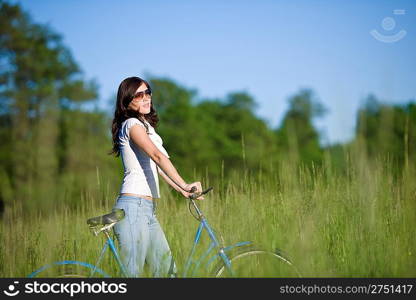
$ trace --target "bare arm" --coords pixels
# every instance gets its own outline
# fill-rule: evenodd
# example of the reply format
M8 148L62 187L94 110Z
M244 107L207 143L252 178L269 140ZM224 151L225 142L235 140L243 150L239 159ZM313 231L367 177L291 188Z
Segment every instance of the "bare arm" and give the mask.
M174 189L179 192L181 192L181 189L167 176L163 170L158 167L157 170L158 168L158 174L161 175L164 180Z
M163 173L163 175L159 172L166 181L171 185L179 192L181 192L186 198L189 194L188 191L193 187L191 186L196 186L198 192L202 192L202 188L200 182L188 184L184 181L175 168L168 157L161 152L154 144L148 136L145 130L142 126L138 125L133 125L130 129L130 137L135 144L139 147L153 160Z
M159 173L165 181L173 188L177 191L181 193L187 198L189 197L189 193L182 190L163 172L163 170L158 167L157 166L158 171L158 175ZM203 200L204 198L204 196L201 196L196 199L198 200ZM199 182L195 183L197 184L196 187L199 183L200 186L200 183ZM191 184L191 186L193 185L195 184ZM202 187L201 185L201 189L202 191Z

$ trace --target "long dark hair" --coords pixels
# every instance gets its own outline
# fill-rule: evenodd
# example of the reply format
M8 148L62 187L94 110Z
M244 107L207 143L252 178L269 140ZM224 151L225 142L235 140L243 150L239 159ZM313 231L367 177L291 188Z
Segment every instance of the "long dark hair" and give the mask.
M127 109L128 105L132 100L135 93L139 86L143 83L147 86L148 89L151 89L149 83L143 79L136 77L128 77L121 82L118 89L116 105L111 129L112 133L113 148L109 154L117 157L120 155L120 151L118 137L119 132L122 122L129 118L134 117L140 120L145 126L148 132L148 127L144 120L146 120L152 127L156 128L159 119L157 115L156 111L153 106L152 100L151 104L151 108L149 113L145 115Z

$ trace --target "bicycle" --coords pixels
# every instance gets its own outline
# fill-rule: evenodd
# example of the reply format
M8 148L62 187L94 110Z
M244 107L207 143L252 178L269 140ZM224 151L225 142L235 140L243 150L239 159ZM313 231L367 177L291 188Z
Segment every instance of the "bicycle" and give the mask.
M195 193L196 188L194 186L189 197L189 210L193 217L199 221L192 248L186 260L184 269L181 277L200 277L201 266L205 266L201 273L209 277L300 277L300 273L290 260L279 250L272 251L255 247L253 243L249 241L239 242L230 246L225 246L223 241L211 226L194 200L212 190L212 186L201 193ZM95 236L104 233L106 241L95 264L94 265L84 262L68 260L55 262L44 266L29 274L28 278L39 277L112 277L99 267L101 261L108 248L116 261L122 277L130 277L120 257L119 253L110 233L113 226L124 218L125 214L123 209L114 209L111 213L88 219L87 223ZM194 258L204 228L210 240L209 248L198 258Z

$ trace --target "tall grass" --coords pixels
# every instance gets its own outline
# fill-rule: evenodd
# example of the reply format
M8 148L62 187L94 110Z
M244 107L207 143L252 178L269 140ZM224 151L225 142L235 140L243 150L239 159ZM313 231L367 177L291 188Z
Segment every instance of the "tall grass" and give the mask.
M322 167L308 167L290 162L284 162L275 167L275 175L252 174L246 170L214 183L203 181L204 186L213 185L214 189L199 205L210 223L224 238L226 245L239 241L250 240L270 249L279 248L287 252L304 277L412 277L416 275L415 243L416 207L416 167L410 164L403 168L403 174L394 175L389 158L368 160L362 152L353 150L346 152L346 169L342 172L337 170L328 158ZM86 224L87 218L109 212L113 205L119 183L112 183L110 190L105 178L100 178L100 188L94 188L82 195L81 205L75 206L58 205L53 210L26 212L17 204L7 208L1 221L0 234L0 277L24 277L40 266L55 260L74 259L94 263L104 242L103 237L92 235ZM165 184L161 183L162 196L158 203L157 215L172 249L179 271L183 271L183 266L192 244L197 222L189 213L186 201L172 192ZM108 255L102 267L115 275L116 267Z

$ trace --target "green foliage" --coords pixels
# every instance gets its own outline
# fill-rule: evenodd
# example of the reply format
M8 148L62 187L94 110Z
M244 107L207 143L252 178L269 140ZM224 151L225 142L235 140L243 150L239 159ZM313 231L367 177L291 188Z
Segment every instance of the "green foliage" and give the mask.
M325 114L326 110L318 101L311 90L301 90L300 92L289 99L289 108L284 118L280 127L276 132L281 157L290 159L293 161L299 161L308 164L312 162L320 164L323 158L323 152L319 144L319 134L313 126L312 123L313 118L321 117Z
M62 108L73 102L83 102L95 99L97 95L95 82L83 82L80 69L74 61L69 51L61 42L61 37L46 26L33 23L28 15L17 5L0 2L0 59L3 67L0 72L1 87L0 91L2 127L0 134L2 139L5 143L0 147L2 170L6 173L13 190L13 201L18 201L29 207L36 207L57 200L59 191L57 187L62 153L67 150L59 137L66 134L59 130L59 123Z
M200 135L199 125L196 112L192 105L193 91L187 89L178 85L169 79L163 79L151 78L150 82L154 91L153 102L161 118L160 125L157 129L159 134L163 137L164 143L170 155L173 162L179 166L179 170L186 174L186 170L188 170L188 177L195 166L192 153L198 152L198 142Z
M366 146L366 152L371 157L388 156L396 166L396 172L400 170L404 165L408 166L410 162L416 162L416 104L410 101L407 105L393 105L381 104L374 95L370 95L366 100L364 107L360 109L358 113L356 130L357 138L364 142Z
M157 130L163 138L172 160L186 176L191 176L196 172L205 172L209 177L214 178L220 175L223 170L225 177L234 170L238 170L242 167L249 169L254 172L268 168L275 160L276 155L275 138L272 132L263 121L254 115L255 100L245 92L230 93L224 101L204 99L194 105L196 92L182 87L168 79L151 78L150 81L154 90L154 104L161 117L160 126ZM267 156L271 159L262 161L266 166L261 167L259 159Z

